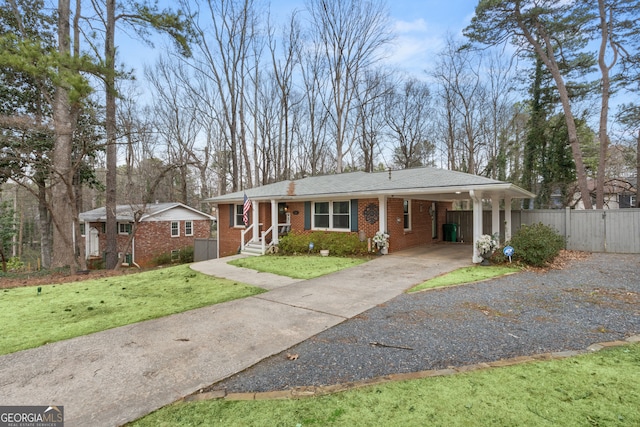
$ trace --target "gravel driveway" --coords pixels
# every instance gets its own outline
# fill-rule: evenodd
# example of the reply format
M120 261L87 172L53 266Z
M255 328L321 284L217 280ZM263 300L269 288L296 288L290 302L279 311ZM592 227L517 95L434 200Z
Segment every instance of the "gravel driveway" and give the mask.
M264 360L250 368L214 385L208 389L225 389L229 392L255 392L283 390L299 386L316 386L356 381L385 375L466 365L525 355L568 350L582 350L594 343L622 339L640 333L640 254L593 254L583 261L573 261L563 269L544 272L525 272L473 284L402 295L295 346L287 351ZM299 355L296 360L289 360L286 353Z

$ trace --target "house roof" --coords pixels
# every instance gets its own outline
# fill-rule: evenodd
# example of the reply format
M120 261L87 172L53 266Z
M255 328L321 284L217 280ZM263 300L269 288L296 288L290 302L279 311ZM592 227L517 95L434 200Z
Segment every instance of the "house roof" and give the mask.
M469 191L498 194L515 198L534 198L534 194L510 183L470 174L429 167L368 173L360 171L356 172L310 177L294 180L283 181L211 198L205 201L216 203L233 203L242 201L245 193L251 200L299 200L341 198L359 198L380 196L422 198L430 200L452 200L469 198Z
M144 205L144 213L141 218L141 222L155 216L172 209L179 208L186 209L207 219L214 220L214 217L181 203L156 203ZM136 204L132 205L116 205L116 220L122 222L126 221L130 222L134 222L134 213L143 208L143 204ZM106 207L99 208L84 212L79 215L80 221L93 222L106 222Z

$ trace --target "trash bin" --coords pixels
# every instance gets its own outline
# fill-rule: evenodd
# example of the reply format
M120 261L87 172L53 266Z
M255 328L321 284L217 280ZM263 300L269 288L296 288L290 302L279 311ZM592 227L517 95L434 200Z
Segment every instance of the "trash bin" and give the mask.
M453 223L451 224L443 224L443 239L444 241L455 242L457 241L457 232L458 224Z

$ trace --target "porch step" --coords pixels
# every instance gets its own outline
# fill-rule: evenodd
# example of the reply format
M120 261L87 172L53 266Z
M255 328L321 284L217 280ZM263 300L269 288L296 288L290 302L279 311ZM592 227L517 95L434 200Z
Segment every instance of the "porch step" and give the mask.
M244 250L240 252L245 255L255 256L259 256L263 255L262 252L262 247L260 242L250 242L245 244Z

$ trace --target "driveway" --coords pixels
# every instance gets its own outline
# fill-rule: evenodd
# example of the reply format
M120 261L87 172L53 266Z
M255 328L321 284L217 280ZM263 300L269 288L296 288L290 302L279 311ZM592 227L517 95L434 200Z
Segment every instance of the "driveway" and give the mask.
M238 373L268 357L281 352L399 295L406 289L429 278L471 263L471 246L451 244L413 250L377 258L365 264L312 280L298 281L228 266L225 259L194 263L193 269L272 289L265 294L109 330L7 355L0 357L0 402L4 405L64 405L66 426L116 426L138 418L200 389Z

